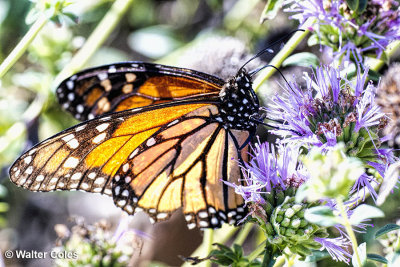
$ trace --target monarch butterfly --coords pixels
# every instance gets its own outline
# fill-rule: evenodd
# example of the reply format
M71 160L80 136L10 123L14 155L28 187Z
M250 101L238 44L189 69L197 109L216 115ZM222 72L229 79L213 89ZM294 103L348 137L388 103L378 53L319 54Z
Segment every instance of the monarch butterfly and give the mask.
M38 144L22 155L10 168L11 181L17 185L32 191L77 190L106 194L112 196L116 206L131 214L144 210L154 222L168 219L175 210L182 208L189 228L218 228L225 222L234 224L246 215L243 199L223 182L243 183L239 162L248 160L248 143L255 133L259 117L259 101L253 90L250 74L242 67L234 77L225 82L217 77L193 70L141 62L123 62L84 70L63 81L56 91L60 104L78 119L84 122L63 131Z

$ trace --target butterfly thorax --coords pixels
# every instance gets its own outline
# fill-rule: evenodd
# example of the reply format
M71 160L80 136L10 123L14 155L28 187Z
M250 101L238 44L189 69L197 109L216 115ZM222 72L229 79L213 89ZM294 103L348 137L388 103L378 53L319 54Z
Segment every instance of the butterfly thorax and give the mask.
M222 89L219 95L220 99L222 102L219 109L221 116L216 119L224 123L227 128L251 130L254 129L257 125L252 119L258 118L259 106L258 99L252 88L251 77L243 70L225 84Z

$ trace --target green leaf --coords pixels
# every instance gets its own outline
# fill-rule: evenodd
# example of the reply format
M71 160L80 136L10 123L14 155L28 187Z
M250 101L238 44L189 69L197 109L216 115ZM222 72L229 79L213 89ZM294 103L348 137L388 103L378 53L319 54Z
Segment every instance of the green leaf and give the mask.
M329 253L325 250L324 251L314 250L311 255L308 255L305 260L307 262L316 262L323 259L328 258L330 257Z
M277 14L279 10L282 6L283 2L283 0L268 0L265 6L261 16L260 19L260 23L262 23L266 21L266 20L270 20L274 19Z
M375 234L375 239L379 237L388 233L389 232L400 229L400 226L396 224L388 224L384 226L378 230Z
M368 0L359 0L358 10L357 11L359 14L365 11L365 10L367 6Z
M352 214L350 217L350 222L352 225L356 225L363 221L367 219L373 218L384 217L384 213L379 209L369 205L363 204L354 209Z
M312 223L326 227L332 226L338 224L338 221L333 212L329 207L325 206L316 206L318 207L313 207L306 210L304 215L305 219Z
M367 254L367 258L371 260L386 264L388 263L388 260L382 256L381 256L377 254Z
M359 0L346 0L346 2L350 9L352 9L352 10L357 12L358 10L359 4Z
M366 244L365 242L361 244L360 244L357 249L359 257L360 257L361 265L362 266L359 266L357 259L355 252L352 257L352 264L354 267L363 267L366 262L367 258L366 249Z
M319 60L317 56L309 52L302 52L300 53L294 54L287 58L282 64L283 67L290 66L299 66L308 67L313 66L311 67L316 68L319 64Z

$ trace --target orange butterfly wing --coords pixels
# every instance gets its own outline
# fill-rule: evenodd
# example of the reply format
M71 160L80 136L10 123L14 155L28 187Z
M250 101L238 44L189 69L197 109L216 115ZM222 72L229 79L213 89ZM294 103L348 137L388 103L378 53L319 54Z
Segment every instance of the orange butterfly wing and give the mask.
M91 119L102 114L119 111L176 100L181 100L189 97L201 95L217 95L225 82L214 76L192 70L155 64L140 62L124 62L87 69L74 75L62 82L57 90L57 96L61 105L78 119L83 120Z

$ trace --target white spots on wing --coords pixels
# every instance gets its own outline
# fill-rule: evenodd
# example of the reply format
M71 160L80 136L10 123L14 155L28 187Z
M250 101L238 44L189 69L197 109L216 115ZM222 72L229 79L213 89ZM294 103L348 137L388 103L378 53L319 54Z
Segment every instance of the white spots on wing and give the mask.
M68 168L75 168L79 163L79 159L75 157L72 156L68 158L65 162L63 166L63 167Z
M94 115L90 113L88 116L89 121L90 120L94 118Z
M33 191L37 191L39 189L40 185L39 183L35 185L32 189Z
M154 219L150 217L149 219L152 224L156 223L155 222L155 220Z
M73 139L68 142L67 143L68 147L72 149L75 149L79 147L79 141L78 143L77 139L73 138L75 139Z
M35 180L37 181L35 182L40 182L44 180L45 176L44 178L44 175L38 175Z
M67 135L61 139L66 142L67 142L75 138L74 134L70 134L68 135Z
M92 141L92 143L97 144L101 142L105 139L106 135L106 132L104 132L100 134L95 137Z
M128 213L132 214L133 213L133 209L131 205L130 207L129 205L125 207L125 209Z
M116 196L117 194L117 197L120 193L120 186L116 186L114 192Z
M95 193L100 193L102 190L102 188L100 187L96 188L94 188L91 190Z
M125 206L126 204L126 200L120 200L117 202L118 206Z
M219 222L217 218L213 217L211 220L211 223L214 225L218 225Z
M224 214L221 210L219 213L219 217L220 217L224 220L226 220L227 216L226 218L225 212Z
M167 218L168 217L168 213L161 213L157 214L157 219L162 219L160 220Z
M85 129L87 125L85 124L80 126L79 126L74 130L77 132Z
M80 185L80 189L81 188L85 190L86 190L90 187L89 186L87 183L83 183Z
M97 173L96 172L92 172L88 174L88 178L90 179L94 179L97 175Z
M65 103L61 106L65 109L68 109L70 105L68 104L70 103Z
M62 182L59 182L57 186L59 187L57 188L61 188L65 186L66 185Z
M76 74L72 76L70 78L71 82L72 81L76 80L78 76Z
M108 123L104 123L99 125L95 128L100 132L102 132L108 128L110 124Z
M137 197L133 197L132 200L135 204L136 203L138 202L138 198Z
M150 147L151 146L153 146L156 142L155 138L151 138L147 140L146 145Z
M84 106L80 104L78 106L77 104L76 110L78 113L82 113L84 110Z
M230 116L227 117L229 121L233 121L234 119L234 117Z
M57 177L53 177L49 182L51 184L55 184L58 180L58 178Z
M26 174L32 174L33 170L33 166L29 166L25 171Z
M244 98L242 102L244 103L242 104L247 104L248 102L249 101L245 98L245 100Z
M32 160L32 156L27 156L24 160L25 164L29 164Z
M127 164L124 164L122 169L124 173L125 172L126 173L129 169L130 166L129 163L125 163Z
M117 70L115 66L113 65L111 65L108 70L109 73L115 73Z
M18 182L21 184L24 184L27 180L28 179L24 178Z
M197 226L196 225L195 223L191 223L187 225L188 229L191 230L189 229L193 229Z
M189 215L185 215L185 220L187 221L191 221L193 217L192 215L188 214Z
M208 208L209 213L213 214L217 213L216 212L215 208L211 207Z
M177 120L175 120L169 123L167 126L168 127L172 126L178 123L179 122L178 118Z
M157 212L155 208L152 208L147 211L150 213L155 214Z
M106 116L99 119L101 121L107 121L111 119L111 116Z
M131 159L137 155L139 151L139 148L137 148L130 154L129 159Z
M130 83L134 81L135 81L137 76L133 73L126 73L125 75L126 81Z
M79 183L73 183L72 185L71 183L69 187L72 189L76 189L78 187Z
M111 189L107 188L104 190L104 194L111 195L112 195L112 193Z
M244 208L240 207L239 208L238 206L237 211L241 213L242 212L244 212Z
M37 149L33 149L29 151L28 155L31 155L35 153Z
M136 207L135 209L135 213L137 213L143 211L143 209L139 207Z
M199 224L200 227L208 227L209 225L210 224L206 221L200 221Z
M15 177L18 177L20 174L20 169L18 169L14 174Z
M67 97L69 101L73 101L75 98L75 94L73 93L69 93L67 96Z
M78 173L74 173L71 177L72 180L78 180L82 177L82 173L80 172L76 172Z
M118 182L120 180L120 176L118 175L117 174L114 178L115 182Z
M227 212L229 213L227 214L229 218L234 216L235 214L236 216L236 212L234 211L229 211L231 212Z
M132 181L130 180L132 180L130 176L126 176L128 177L125 177L125 183L128 184Z
M101 73L100 72L97 76L100 81L102 81L108 78L108 74L105 72Z
M139 64L133 63L130 65L135 68L139 68Z
M125 189L122 193L121 195L125 197L128 197L129 195L129 191Z
M74 86L74 82L72 80L68 80L66 83L67 88L70 90L72 90Z
M206 211L202 211L198 213L199 218L207 218L208 217L208 213Z
M102 177L97 178L94 182L94 184L99 185L101 185L105 183L106 179Z

